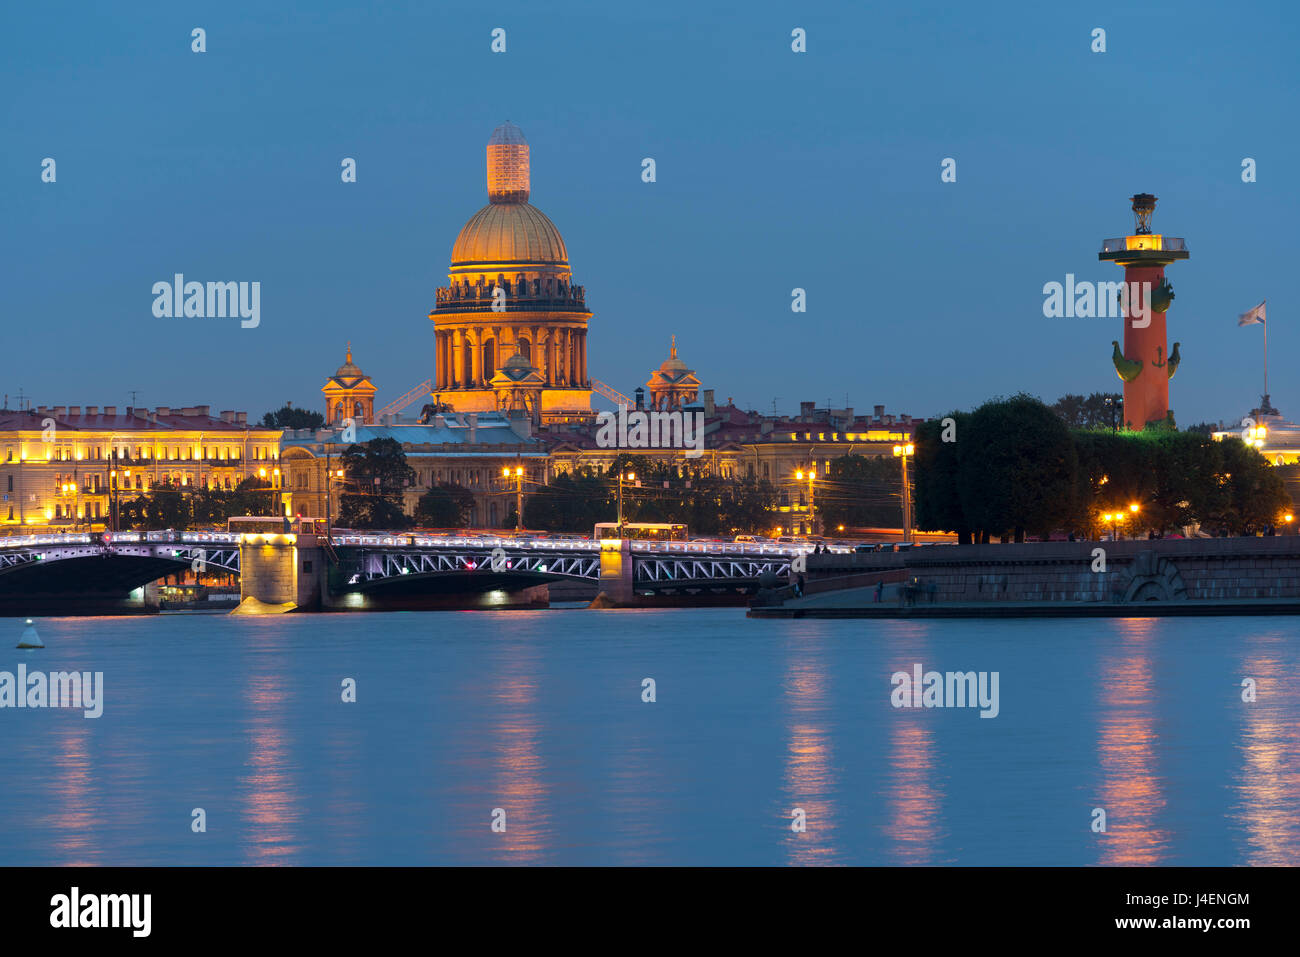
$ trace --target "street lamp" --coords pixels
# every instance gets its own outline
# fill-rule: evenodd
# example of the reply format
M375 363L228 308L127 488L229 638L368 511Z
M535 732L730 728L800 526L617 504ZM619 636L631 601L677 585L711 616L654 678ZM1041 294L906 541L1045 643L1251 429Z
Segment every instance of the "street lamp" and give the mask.
M336 480L339 485L344 484L345 469L341 468L334 470L328 467L329 463L327 458L327 469L325 475L325 487L326 495L325 512L326 532L327 540L331 534L331 508L332 488Z
M118 472L114 469L110 471L110 504L112 531L118 531L118 504L120 501L120 490L117 478ZM122 473L124 479L129 479L131 474L129 469L125 469Z
M1126 519L1126 514L1122 511L1118 511L1111 513L1105 513L1101 516L1104 523L1112 524L1112 541L1118 541L1118 524ZM1131 511L1136 512L1138 506L1130 506Z
M808 490L809 500L808 511L809 515L808 526L808 534L815 534L815 517L814 500L816 472L815 469L809 469L806 473L802 470L796 471L796 480L803 480L806 476L808 483Z
M904 534L904 542L909 544L912 540L911 517L910 487L908 476L907 463L908 458L914 455L915 447L913 443L908 443L904 445L895 445L893 449L894 456L900 459L902 466L902 483Z
M623 489L625 481L631 482L636 480L635 473L630 471L626 473L620 470L618 478L619 479L618 492L618 527L619 537L623 538L623 526L624 522L623 509Z
M517 534L523 530L522 517L522 488L524 471L523 467L519 466L514 469L513 473L517 481L516 488L516 523L515 530ZM502 472L502 476L508 479L512 474L512 470L508 467L503 467Z

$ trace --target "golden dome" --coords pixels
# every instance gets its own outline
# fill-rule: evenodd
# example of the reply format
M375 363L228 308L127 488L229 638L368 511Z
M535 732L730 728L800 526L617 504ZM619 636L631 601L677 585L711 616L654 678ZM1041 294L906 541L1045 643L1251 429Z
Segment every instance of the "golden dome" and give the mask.
M567 266L567 250L558 230L545 214L529 203L491 203L478 211L461 230L453 246L451 260L453 266L478 263L494 265L533 263Z

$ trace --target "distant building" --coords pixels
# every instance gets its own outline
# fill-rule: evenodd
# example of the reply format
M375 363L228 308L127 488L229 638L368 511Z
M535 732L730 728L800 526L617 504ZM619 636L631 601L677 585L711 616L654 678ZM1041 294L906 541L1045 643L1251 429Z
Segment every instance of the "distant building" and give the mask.
M140 408L127 407L121 414L115 406L40 406L30 410L0 410L0 526L14 533L45 529L68 529L97 525L110 526L113 499L132 498L166 481L180 488L233 488L251 475L279 487L280 430L248 424L246 412L227 411L213 417L209 406Z
M1286 420L1265 394L1262 398L1260 407L1251 410L1250 414L1239 425L1213 432L1213 439L1220 440L1230 437L1240 438L1260 451L1270 464L1277 466L1300 464L1300 425Z
M351 346L349 342L344 364L329 379L321 391L326 397L326 424L337 425L349 418L353 419L355 424L369 424L374 422L374 396L377 390L370 379L353 363Z
M550 476L545 447L531 436L528 419L491 412L434 414L427 424L401 423L357 426L353 436L356 444L389 437L399 443L416 477L403 493L403 510L414 516L419 498L429 489L443 485L456 485L473 493L474 506L470 524L476 527L501 528L515 499L515 478L504 480L501 469L524 467L525 496L529 487L548 483ZM340 496L354 490L338 472L343 468L340 458L352 443L345 440L344 428L333 426L320 430L285 430L281 458L286 496L291 514L333 518L337 524Z
M567 249L557 228L546 215L528 202L531 193L529 147L519 127L505 122L494 131L487 146L488 203L468 220L453 244L447 287L437 289L435 307L428 317L434 322L436 342L435 372L431 385L435 402L461 412L508 411L502 403L520 398L521 390L501 381L498 372L528 367L542 386L527 392L541 422L570 422L591 417L591 386L587 373L587 329L591 314L586 305L583 287L573 284Z

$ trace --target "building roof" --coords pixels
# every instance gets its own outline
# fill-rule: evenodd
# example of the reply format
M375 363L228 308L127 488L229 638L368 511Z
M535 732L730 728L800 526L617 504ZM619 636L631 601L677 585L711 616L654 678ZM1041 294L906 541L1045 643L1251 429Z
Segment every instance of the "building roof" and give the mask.
M355 442L359 444L382 438L391 438L404 445L435 445L462 444L475 448L498 445L504 446L539 445L536 439L515 432L506 418L497 414L479 413L476 425L471 428L463 415L459 421L455 415L438 416L432 424L359 425L355 427ZM328 444L344 444L341 439L342 429L332 427L312 432L308 430L286 431L282 443L283 448L301 447L306 448ZM443 424L435 424L440 417ZM469 440L473 431L473 443Z
M223 412L221 418L208 414L209 406L189 407L161 407L154 409L126 407L121 413L114 407L54 406L20 411L0 409L0 431L41 431L47 426L46 419L52 419L57 429L69 431L124 431L143 432L198 431L206 433L260 431L279 432L279 430L237 420L246 413Z

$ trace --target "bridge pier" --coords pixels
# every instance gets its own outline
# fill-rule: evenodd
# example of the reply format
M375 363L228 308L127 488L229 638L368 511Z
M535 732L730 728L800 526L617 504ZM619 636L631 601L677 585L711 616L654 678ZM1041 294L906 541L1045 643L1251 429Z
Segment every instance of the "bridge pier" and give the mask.
M305 534L247 533L239 537L241 602L231 614L275 614L293 611L315 611L321 609L323 596L326 590L326 554L318 536Z
M633 574L634 563L631 551L631 541L627 539L616 540L610 539L601 541L599 591L591 606L597 608L634 606L636 602Z

